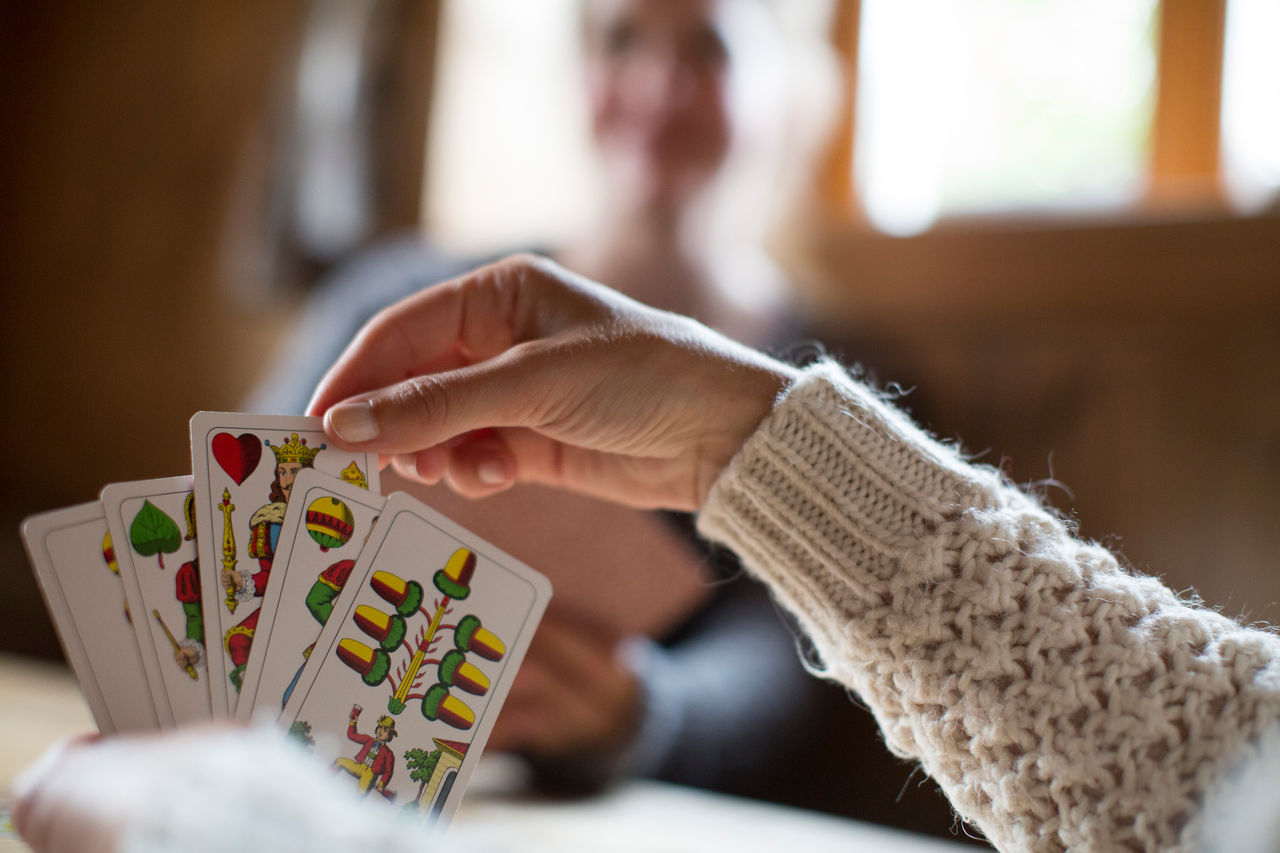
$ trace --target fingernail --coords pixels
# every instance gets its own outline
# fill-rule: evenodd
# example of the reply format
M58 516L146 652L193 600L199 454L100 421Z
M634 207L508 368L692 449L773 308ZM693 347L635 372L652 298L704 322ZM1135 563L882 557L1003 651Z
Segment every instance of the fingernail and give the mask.
M494 486L504 484L507 480L507 475L505 467L501 461L496 459L487 459L479 462L476 469L478 478L483 484Z
M371 402L367 402L342 404L331 409L328 414L330 427L341 440L351 443L362 443L376 439L381 432L373 415Z

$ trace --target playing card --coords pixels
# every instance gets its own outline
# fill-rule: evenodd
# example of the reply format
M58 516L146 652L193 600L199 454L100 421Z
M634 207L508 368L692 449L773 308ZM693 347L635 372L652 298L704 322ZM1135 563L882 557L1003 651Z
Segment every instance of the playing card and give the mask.
M63 648L85 694L96 723L103 733L151 730L159 725L135 635L129 621L133 617L126 603L102 506L96 501L28 517L22 524L23 539Z
M132 623L162 726L187 724L211 719L211 704L206 661L200 579L198 571L194 500L190 475L108 485L100 492L130 610L136 617Z
M291 723L290 733L315 747L358 792L397 802L442 826L455 810L552 592L547 579L404 493L391 496L347 583L344 609L329 618L281 720Z
M340 593L387 499L367 490L312 470L303 470L297 476L273 561L275 576L264 597L259 613L256 639L250 652L235 716L247 720L257 713L279 715L330 613L341 604Z
M296 474L310 467L349 482L362 482L377 494L379 484L376 454L346 452L327 446L320 418L232 413L198 412L190 422L197 529L205 532L197 539L212 703L214 717L233 715L257 625L258 609L270 578L275 550Z

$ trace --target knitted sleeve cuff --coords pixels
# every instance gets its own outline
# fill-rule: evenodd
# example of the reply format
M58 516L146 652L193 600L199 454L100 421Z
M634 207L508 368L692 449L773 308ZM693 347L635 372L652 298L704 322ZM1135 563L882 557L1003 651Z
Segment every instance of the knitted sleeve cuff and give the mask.
M991 500L999 480L995 474L966 466L952 450L930 439L899 412L832 362L821 362L805 370L798 382L784 395L713 486L698 519L698 532L735 550L754 573L771 586L783 605L796 613L828 666L837 667L839 655L827 654L828 649L843 647L844 627L867 604L882 601L890 576L899 570L900 557L958 505L980 505Z

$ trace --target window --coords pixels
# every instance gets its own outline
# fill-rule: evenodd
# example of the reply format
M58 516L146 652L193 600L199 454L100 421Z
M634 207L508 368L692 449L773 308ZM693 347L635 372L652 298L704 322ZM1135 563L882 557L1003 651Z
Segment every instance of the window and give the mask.
M1129 203L1141 196L1154 106L1156 0L863 0L858 64L856 164L855 181L869 220L878 228L898 235L923 231L941 215L1030 208L1076 209Z
M1244 212L1256 211L1273 199L1280 188L1280 52L1276 46L1276 37L1280 32L1280 4L1272 0L1231 0L1227 7L1226 40L1223 75L1222 132L1222 164L1224 187L1231 202Z
M1274 0L831 0L833 40L846 55L845 132L824 167L823 194L851 217L859 209L875 229L895 235L916 234L949 217L1114 214L1173 209L1221 210L1225 201L1246 214L1273 202L1280 187L1280 58L1271 36L1280 30L1280 5ZM521 4L503 0L453 0L443 3L423 216L429 233L449 248L468 251L554 243L580 227L596 180L579 78L578 2L568 0Z

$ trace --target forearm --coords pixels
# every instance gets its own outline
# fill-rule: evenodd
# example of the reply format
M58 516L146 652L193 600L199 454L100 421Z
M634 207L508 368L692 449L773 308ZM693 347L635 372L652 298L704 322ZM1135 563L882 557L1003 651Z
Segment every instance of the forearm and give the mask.
M1051 850L1088 842L1110 850L1130 842L1164 848L1177 844L1213 776L1280 714L1280 641L1268 633L1246 630L1216 613L1184 604L1155 580L1127 575L1106 550L1074 540L1063 524L990 471L966 465L953 451L926 438L901 415L831 366L812 368L756 432L717 483L698 521L701 532L735 549L809 633L832 678L858 691L872 709L894 751L919 758L960 810L1002 848Z
M202 612L199 603L183 603L184 619L184 634L186 639L200 643L204 642L203 621Z
M334 607L333 603L340 591L323 580L317 580L306 597L305 606L314 618L322 625L326 623Z

